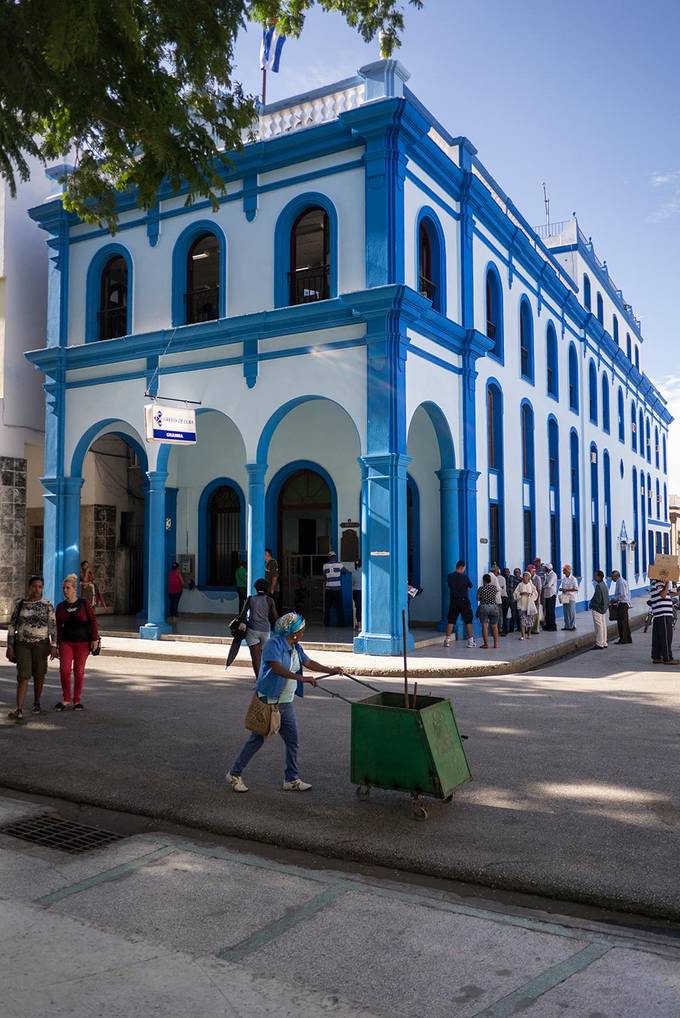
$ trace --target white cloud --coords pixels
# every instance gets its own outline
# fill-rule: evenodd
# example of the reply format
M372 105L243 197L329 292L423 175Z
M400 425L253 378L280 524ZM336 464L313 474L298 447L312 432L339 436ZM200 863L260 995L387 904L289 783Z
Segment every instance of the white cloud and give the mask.
M657 171L651 175L651 186L656 189L666 189L667 196L665 201L647 216L647 222L658 223L666 221L680 215L680 169L669 171Z
M669 412L674 416L674 422L670 427L667 447L668 453L669 493L680 494L680 375L667 375L655 382L661 393L667 401Z

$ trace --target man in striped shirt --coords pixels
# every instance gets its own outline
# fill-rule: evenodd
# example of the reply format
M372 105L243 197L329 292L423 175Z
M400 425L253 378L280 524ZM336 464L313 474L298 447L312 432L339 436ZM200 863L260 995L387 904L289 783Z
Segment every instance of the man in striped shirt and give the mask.
M324 598L324 623L325 627L330 627L331 610L334 609L336 617L336 625L341 626L345 625L342 598L342 584L341 577L343 573L347 571L338 560L336 554L331 551L322 567L325 585Z
M673 606L670 580L659 580L652 581L651 603L652 623L652 664L678 665L680 662L674 658L672 650L673 626Z

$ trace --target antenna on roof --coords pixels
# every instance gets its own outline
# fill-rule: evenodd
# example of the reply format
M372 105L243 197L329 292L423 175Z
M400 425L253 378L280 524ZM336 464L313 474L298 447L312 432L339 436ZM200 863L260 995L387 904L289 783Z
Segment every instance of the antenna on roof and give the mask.
M546 226L549 232L550 222L550 201L547 192L546 182L542 182L546 222Z

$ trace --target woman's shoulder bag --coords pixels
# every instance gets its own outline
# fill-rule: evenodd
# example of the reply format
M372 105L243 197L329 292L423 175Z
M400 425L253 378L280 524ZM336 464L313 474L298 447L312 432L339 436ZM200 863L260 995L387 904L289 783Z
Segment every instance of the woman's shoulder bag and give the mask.
M254 693L246 714L245 723L246 729L264 737L279 733L281 722L281 718L278 703L268 704Z

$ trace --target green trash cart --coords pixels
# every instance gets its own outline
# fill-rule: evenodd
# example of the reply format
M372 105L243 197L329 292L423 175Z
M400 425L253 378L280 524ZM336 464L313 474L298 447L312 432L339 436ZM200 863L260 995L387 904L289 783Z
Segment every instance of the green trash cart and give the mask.
M407 708L402 693L380 691L345 673L347 677L373 690L375 695L351 703L351 780L356 786L359 798L369 798L371 787L408 792L413 800L414 817L426 820L428 813L420 798L426 794L449 803L456 789L472 778L451 702L445 698L423 695L409 698Z

